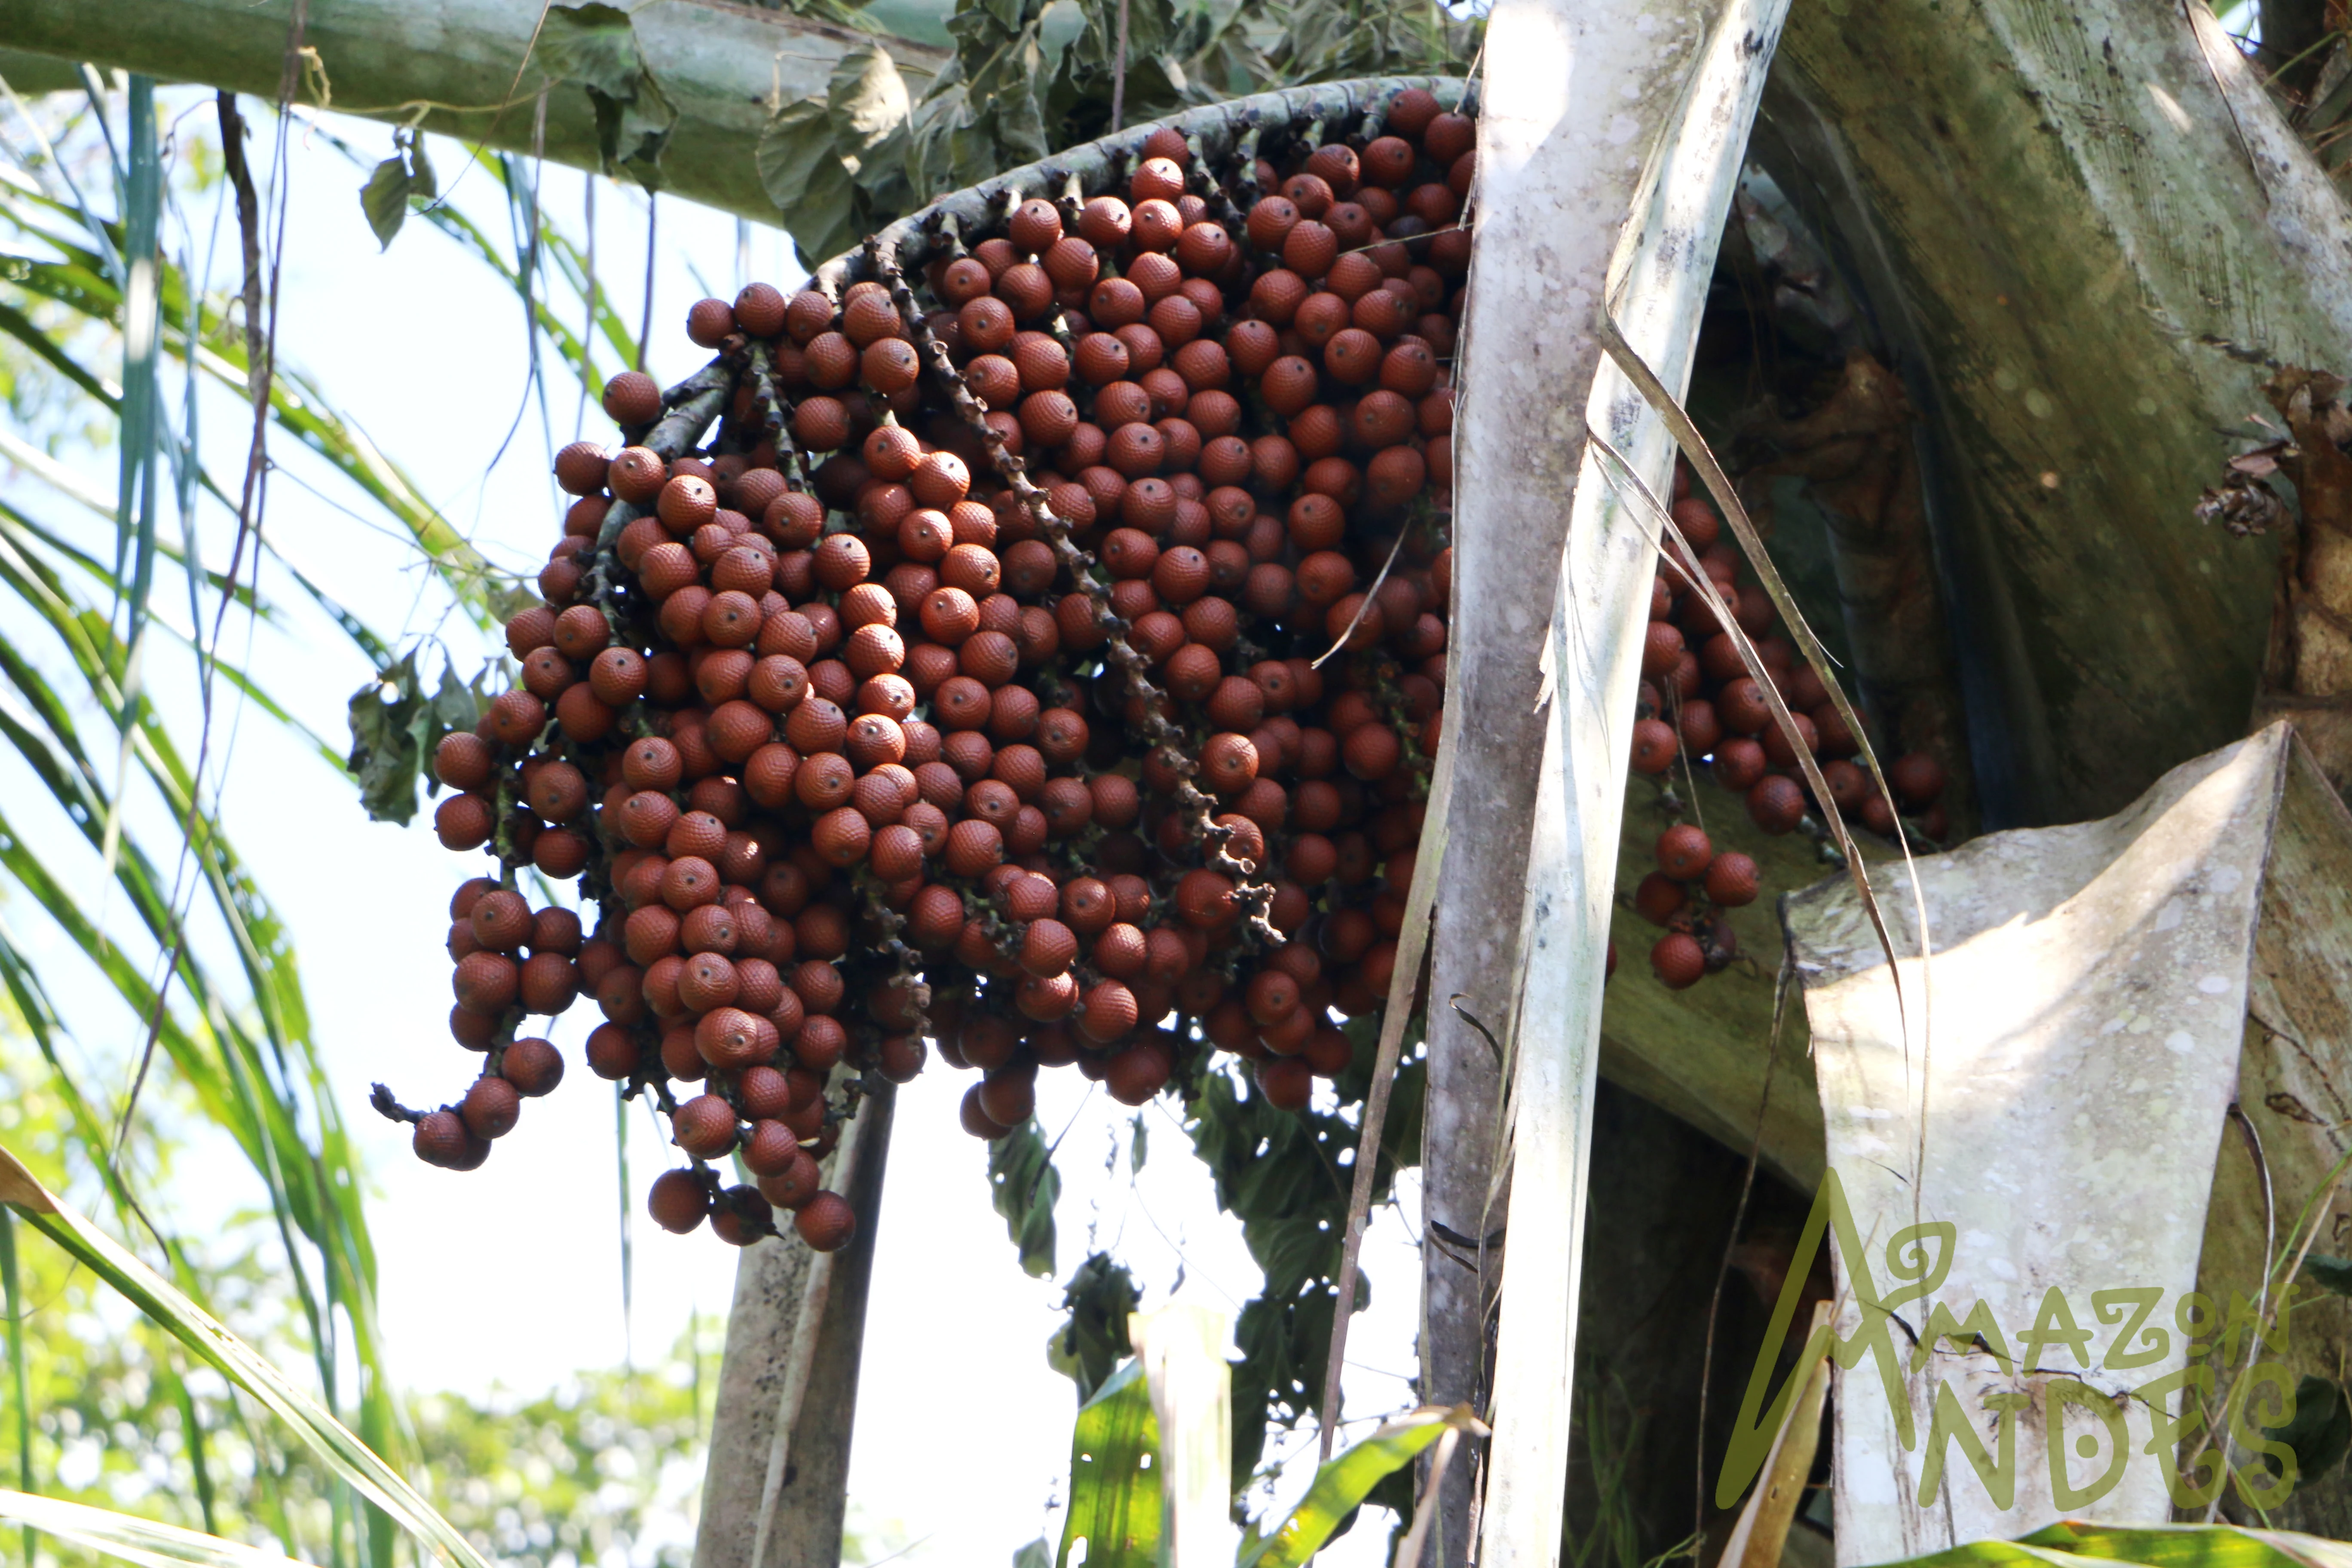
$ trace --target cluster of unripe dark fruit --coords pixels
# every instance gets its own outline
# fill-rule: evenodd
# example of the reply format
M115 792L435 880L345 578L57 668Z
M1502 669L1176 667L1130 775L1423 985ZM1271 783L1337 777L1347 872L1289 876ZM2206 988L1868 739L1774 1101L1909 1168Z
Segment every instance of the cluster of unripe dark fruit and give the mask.
M1451 365L1467 260L1473 122L1415 89L1391 100L1378 132L1215 169L1173 129L1152 132L1118 195L1007 202L999 231L968 247L951 234L911 276L870 246L858 281L699 301L687 331L738 371L718 438L701 457L654 450L676 401L641 374L614 377L604 403L633 445L566 447L554 467L572 502L532 606L506 628L521 681L436 752L442 842L499 856L505 875L467 883L452 904L456 1038L488 1059L462 1102L416 1120L420 1156L467 1168L561 1075L561 1058L515 1027L590 994L605 1016L585 1046L591 1071L656 1097L690 1163L653 1184L655 1220L744 1243L773 1229L772 1205L817 1248L847 1242L856 1218L818 1171L865 1083L913 1078L932 1042L953 1067L976 1069L961 1123L990 1140L1029 1120L1038 1069L1066 1064L1139 1105L1219 1048L1246 1058L1268 1102L1295 1110L1353 1055L1334 1017L1375 1011L1389 990L1440 723L1449 591ZM580 881L594 930L511 890L521 868ZM734 1154L754 1180L730 1186L714 1164Z
M1795 734L1782 729L1706 597L1673 570L1663 568L1655 579L1643 655L1639 713L1632 742L1632 767L1637 774L1667 775L1685 763L1743 797L1748 815L1759 828L1775 836L1797 830L1814 805L1795 750L1801 744L1816 758L1832 800L1846 819L1883 837L1893 834L1898 809L1931 842L1948 833L1943 766L1927 752L1906 752L1887 764L1887 780L1900 804L1890 802L1854 758L1862 750L1817 674L1799 661L1762 587L1742 582L1742 561L1707 501L1691 494L1688 470L1677 465L1672 517L1791 711ZM1755 901L1761 889L1755 859L1738 851L1716 852L1702 827L1679 821L1660 833L1654 847L1658 869L1646 875L1632 893L1636 913L1667 931L1650 952L1653 972L1669 988L1682 989L1729 965L1738 956L1736 938L1723 912Z

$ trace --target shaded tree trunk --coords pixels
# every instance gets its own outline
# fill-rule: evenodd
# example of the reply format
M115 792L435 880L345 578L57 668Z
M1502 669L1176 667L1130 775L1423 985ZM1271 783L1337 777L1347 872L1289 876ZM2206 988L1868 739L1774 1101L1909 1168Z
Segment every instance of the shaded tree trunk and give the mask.
M759 1242L741 1256L728 1323L693 1561L696 1568L830 1568L840 1561L866 1317L896 1097L888 1090L868 1095L828 1176L864 1219L851 1246L835 1254L815 1254L789 1235Z
M1828 237L1924 420L1932 523L1969 708L1969 739L1989 826L2073 820L2118 810L2168 767L2245 732L2269 619L2274 553L2193 521L2189 509L2231 450L2258 438L2266 365L2343 366L2352 337L2352 217L2209 12L2085 0L1894 1L1850 7L1828 0L1794 12L1759 138L1759 155Z
M2300 93L2317 77L2326 56L2320 46L2329 34L2326 0L2261 0L2259 14L2262 37L2257 59L2263 69Z

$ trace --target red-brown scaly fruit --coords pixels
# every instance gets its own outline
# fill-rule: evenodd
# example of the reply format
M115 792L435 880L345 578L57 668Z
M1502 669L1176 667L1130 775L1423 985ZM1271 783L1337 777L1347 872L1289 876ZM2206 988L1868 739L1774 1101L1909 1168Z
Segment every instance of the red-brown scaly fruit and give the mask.
M686 1235L700 1226L709 1210L709 1194L698 1175L689 1170L670 1170L656 1178L649 1190L647 1206L649 1215L661 1227L675 1234Z

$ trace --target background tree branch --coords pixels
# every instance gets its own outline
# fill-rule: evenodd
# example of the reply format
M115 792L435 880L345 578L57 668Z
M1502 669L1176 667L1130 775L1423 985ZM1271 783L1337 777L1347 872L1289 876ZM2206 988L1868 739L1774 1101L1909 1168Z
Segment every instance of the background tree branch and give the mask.
M757 139L775 106L825 94L834 67L849 51L880 43L919 91L950 58L946 49L719 0L667 0L632 16L647 68L677 115L661 164L664 191L767 223L778 222L777 209L761 188L754 154ZM425 12L398 0L320 0L310 7L304 38L318 53L335 110L425 128L506 150L533 150L534 100L548 79L528 58L543 8L537 0L450 0ZM0 37L15 51L274 97L283 61L291 0L0 0ZM601 163L595 112L582 87L559 81L549 91L543 152L552 161L592 169Z

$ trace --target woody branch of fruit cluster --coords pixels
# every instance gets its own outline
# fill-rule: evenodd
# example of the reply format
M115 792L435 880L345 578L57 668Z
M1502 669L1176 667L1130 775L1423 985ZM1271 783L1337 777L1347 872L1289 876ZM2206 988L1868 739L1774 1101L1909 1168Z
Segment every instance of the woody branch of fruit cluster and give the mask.
M880 236L790 296L761 283L689 311L688 334L719 359L668 394L637 373L614 377L604 402L631 446L566 447L555 475L573 500L530 607L506 628L521 680L435 753L443 844L497 859L452 900L453 1036L482 1066L457 1103L406 1117L425 1161L469 1169L562 1074L562 1055L521 1026L591 995L604 1016L584 1047L589 1070L658 1104L687 1162L652 1184L653 1217L741 1245L775 1231L780 1209L812 1247L844 1246L857 1222L818 1163L870 1086L923 1071L929 1051L978 1077L962 1101L963 1128L991 1140L1029 1119L1039 1069L1072 1066L1128 1105L1196 1086L1216 1051L1242 1057L1269 1103L1296 1110L1352 1057L1336 1018L1376 1012L1389 987L1441 721L1447 629L1453 352L1468 262L1473 120L1408 87L1346 127L1261 125L1213 157L1173 125L1111 160L1093 195L1045 170L962 233L944 205ZM523 868L577 884L593 929L516 890ZM755 1182L729 1184L730 1154Z

